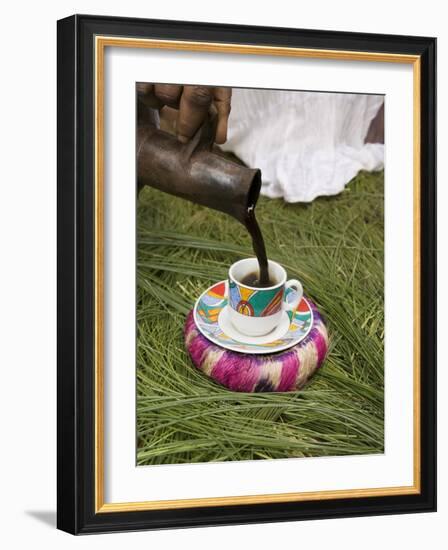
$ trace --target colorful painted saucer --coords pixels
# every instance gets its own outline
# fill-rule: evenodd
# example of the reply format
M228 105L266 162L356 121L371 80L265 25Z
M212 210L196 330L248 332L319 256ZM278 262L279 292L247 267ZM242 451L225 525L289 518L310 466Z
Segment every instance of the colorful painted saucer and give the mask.
M207 339L224 348L237 352L255 354L264 354L273 353L285 350L297 344L307 336L313 326L313 315L312 310L306 298L302 299L295 313L285 312L279 326L266 336L250 337L242 334L233 327L227 313L227 299L225 295L226 284L224 280L208 288L198 299L194 308L194 318L197 328ZM288 292L293 293L293 289L288 289L286 299L288 301Z

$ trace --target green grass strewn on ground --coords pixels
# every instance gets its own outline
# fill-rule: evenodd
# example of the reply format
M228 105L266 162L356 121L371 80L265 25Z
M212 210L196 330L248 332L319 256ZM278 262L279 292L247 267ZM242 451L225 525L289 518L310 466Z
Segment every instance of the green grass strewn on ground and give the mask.
M383 173L360 173L339 196L319 199L308 205L289 205L280 200L259 199L257 217L264 234L269 258L282 263L290 277L300 278L306 293L317 304L326 319L331 340L329 356L324 365L303 391L290 393L241 394L229 391L207 378L193 367L183 345L182 330L185 317L199 295L207 286L226 277L228 266L238 259L253 255L249 238L243 226L227 216L148 188L142 191L138 202L137 409L138 465L381 453L384 445L383 374L384 311L383 304Z

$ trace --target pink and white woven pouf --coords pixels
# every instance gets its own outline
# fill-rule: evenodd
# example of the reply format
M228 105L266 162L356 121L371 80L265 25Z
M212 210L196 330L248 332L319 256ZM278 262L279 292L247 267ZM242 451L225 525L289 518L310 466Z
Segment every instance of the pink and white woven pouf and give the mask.
M310 332L301 342L287 350L278 353L262 355L252 354L245 354L225 349L213 343L200 333L196 326L192 311L188 314L184 329L185 345L195 366L206 375L231 390L242 392L285 392L301 389L320 367L325 359L328 349L328 335L326 327L320 314L315 305L308 299L313 311L313 325Z

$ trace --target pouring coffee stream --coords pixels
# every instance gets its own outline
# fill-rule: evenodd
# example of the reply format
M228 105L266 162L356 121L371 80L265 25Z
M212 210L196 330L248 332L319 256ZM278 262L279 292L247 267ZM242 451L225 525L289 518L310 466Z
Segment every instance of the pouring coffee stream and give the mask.
M251 236L253 248L259 264L259 272L258 279L245 283L251 286L257 286L264 287L271 286L271 283L269 275L267 254L262 233L255 216L255 205L248 208L245 223L246 228Z
M188 144L181 144L174 136L157 128L151 109L138 100L137 163L137 180L138 188L147 185L168 193L228 214L244 225L252 238L253 248L259 264L259 277L256 286L269 286L268 262L263 237L255 215L255 208L261 188L261 170L248 168L230 160L222 154L213 151L214 138L216 130L217 118L215 113L210 112L206 120Z

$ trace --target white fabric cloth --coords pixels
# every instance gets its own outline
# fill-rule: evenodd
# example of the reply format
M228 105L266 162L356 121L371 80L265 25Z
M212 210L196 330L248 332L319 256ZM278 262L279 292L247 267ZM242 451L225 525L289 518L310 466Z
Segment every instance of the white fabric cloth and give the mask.
M333 195L342 191L347 183L361 170L381 170L384 165L384 144L363 144L371 121L384 101L382 96L374 95L244 89L234 89L228 131L228 141L221 147L226 151L231 151L250 167L260 168L262 172L262 194L272 198L283 197L286 202L308 202L321 195Z

